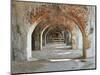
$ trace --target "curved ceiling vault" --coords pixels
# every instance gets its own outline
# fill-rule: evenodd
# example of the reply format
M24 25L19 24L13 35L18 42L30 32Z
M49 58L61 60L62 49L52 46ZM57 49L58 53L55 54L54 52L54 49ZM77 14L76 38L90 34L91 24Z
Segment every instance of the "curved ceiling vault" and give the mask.
M37 26L39 26L40 24L41 28L46 28L44 27L48 25L52 25L52 27L53 27L57 25L62 25L66 27L66 29L70 30L71 32L75 26L78 25L80 25L78 26L82 29L80 30L85 30L87 23L88 9L88 7L86 6L80 6L76 5L78 6L74 5L76 6L72 5L59 5L55 4L57 5L51 4L47 4L49 5L43 4L41 4L36 7L38 8L34 8L34 6L30 14L30 19L31 21L29 22L34 23L39 17L41 21L39 25Z
M77 25L82 33L83 39L83 58L86 58L87 57L86 52L86 50L87 46L86 46L88 41L86 37L86 33L85 31L88 21L88 15L89 13L88 6L84 6L83 4L83 6L75 5L65 5L51 4L39 3L41 4L36 4L34 9L34 6L33 6L31 11L30 13L28 12L29 13L29 17L28 19L32 26L33 24L34 26L34 22L37 22L38 24L37 26L41 28L42 30L46 27L45 26L49 25L53 25L51 26L53 27L57 25L61 25L66 27L65 28L71 32Z

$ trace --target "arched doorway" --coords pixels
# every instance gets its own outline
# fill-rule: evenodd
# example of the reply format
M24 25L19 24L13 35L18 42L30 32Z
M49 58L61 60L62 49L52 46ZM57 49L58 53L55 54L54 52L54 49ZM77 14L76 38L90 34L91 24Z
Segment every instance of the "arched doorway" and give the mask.
M47 22L49 22L52 25L53 22L53 25L56 25L56 24L62 24L68 27L69 30L72 28L72 26L74 27L74 25L77 25L77 27L78 27L82 35L82 38L83 38L83 44L82 44L83 46L82 46L83 47L83 57L86 58L86 47L85 48L86 38L85 37L86 37L84 29L81 27L84 26L85 23L83 23L80 20L77 16L75 16L75 14L72 13L69 13L66 15L63 14L63 16L59 15L60 13L54 16L55 18L52 18L50 17L50 15L52 15L53 14L54 15L55 13L51 11L51 13L48 15L47 16L49 16L49 19L50 21L48 21L48 19L45 17L44 18L38 18L41 19L38 23L42 21L45 21L45 23L49 24ZM39 38L41 36L42 38L40 38L39 42L40 42L39 48L42 49L42 47L43 45L42 45L44 43L42 42L43 40L42 39L43 38L42 36L44 31L45 31L45 29L43 29L43 31L41 31L42 32L42 34L41 33L39 34ZM27 43L28 44L28 49L27 49L28 52L28 49L32 50L32 47L31 48L32 44L29 44ZM30 33L28 37L30 38L32 34L32 31L31 31L31 34ZM31 56L32 52L30 50L29 53L27 52ZM36 25L35 28L36 26L40 26L38 24ZM57 18L59 18L59 22ZM62 20L60 23L60 19ZM33 28L33 31L34 31L34 28ZM68 38L70 35L68 35ZM70 43L73 43L74 41ZM70 25L70 23L72 24ZM42 19L45 19L45 20ZM33 48L34 49L35 47ZM57 17L57 16L59 16ZM47 21L46 20L47 19ZM68 22L68 21L70 21ZM55 10L55 9L54 9ZM62 13L62 12L61 12ZM51 18L51 19L50 19ZM63 19L63 20L62 19ZM66 22L67 21L67 22ZM34 26L33 26L34 27ZM41 28L41 27L40 27ZM30 29L31 29L31 28ZM69 34L69 33L68 33ZM28 39L29 40L29 39ZM34 40L34 39L33 39ZM47 40L46 40L47 41ZM29 42L30 43L30 42ZM31 46L30 46L31 45Z

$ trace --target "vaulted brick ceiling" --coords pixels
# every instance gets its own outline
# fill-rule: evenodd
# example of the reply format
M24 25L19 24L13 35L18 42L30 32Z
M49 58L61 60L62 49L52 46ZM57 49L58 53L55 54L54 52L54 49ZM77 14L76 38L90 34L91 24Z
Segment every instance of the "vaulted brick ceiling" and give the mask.
M34 6L30 14L30 18L32 23L33 23L39 18L42 16L45 17L46 18L41 18L41 27L43 27L43 28L48 25L55 25L53 26L59 25L63 25L70 30L74 30L73 29L77 24L81 26L79 27L83 28L81 29L84 30L87 24L88 14L88 7L86 6L70 5L63 5L53 4L50 4L46 5L40 5L36 7L38 8L34 8ZM43 16L44 15L46 14L46 16Z

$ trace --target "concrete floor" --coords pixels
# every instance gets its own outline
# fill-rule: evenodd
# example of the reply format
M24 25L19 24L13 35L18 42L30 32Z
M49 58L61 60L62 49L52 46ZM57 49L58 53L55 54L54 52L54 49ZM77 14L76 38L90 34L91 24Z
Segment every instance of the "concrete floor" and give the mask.
M87 69L91 69L95 68L95 63L93 59L94 58L91 58L87 59L87 62L80 62L82 61L78 59L76 60L61 61L53 61L43 60L33 61L27 62L29 61L17 62L13 62L12 65L12 73L20 73L35 72L40 72L53 71L57 71L70 70L74 70Z
M64 59L77 58L82 56L82 50L76 49L78 50L71 49L71 46L66 46L66 44L62 43L51 43L47 44L46 46L44 46L42 50L34 51L33 50L32 55L34 58L41 59Z
M94 57L89 57L85 60L87 61L85 62L80 61L83 59L73 59L73 60L69 58L76 58L82 56L82 50L72 50L71 51L70 46L66 46L66 45L62 43L63 44L59 43L55 43L53 44L48 44L44 47L43 48L42 50L35 51L34 50L32 54L33 58L34 60L34 58L38 60L34 61L35 60L30 61L25 61L15 62L17 61L12 62L12 73L19 73L34 72L42 72L51 71L55 71L70 70L75 70L84 69L88 69L95 68L95 61Z

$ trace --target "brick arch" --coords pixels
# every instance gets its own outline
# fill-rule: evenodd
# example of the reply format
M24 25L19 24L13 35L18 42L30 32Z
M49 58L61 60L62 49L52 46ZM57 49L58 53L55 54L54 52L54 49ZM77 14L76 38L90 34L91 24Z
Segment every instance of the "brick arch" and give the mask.
M82 34L83 40L83 59L86 59L87 56L86 51L86 44L85 46L86 42L86 34L83 28L81 27L85 25L80 21L80 17L79 19L76 14L70 13L72 14L65 16L67 17L75 22L79 28Z
M36 58L32 58L32 53L31 49L32 51L31 47L32 49L31 44L31 36L34 31L34 30L42 20L43 18L44 20L47 14L43 14L45 15L40 16L38 19L33 22L32 23L30 27L29 28L29 29L27 33L27 48L26 46L27 59L29 61L31 61L31 59L34 60L38 60Z
M50 30L53 29L52 25L47 26L49 27L46 26L46 28L44 32L43 35L44 33L46 34L45 37L45 39L47 35ZM68 30L69 32L70 30L67 29L67 30L66 29L64 30L67 31ZM66 28L65 26L63 25L63 27ZM47 30L48 28L48 31L45 31ZM62 26L62 25L59 25L61 26ZM46 32L47 33L45 33L45 32Z
M66 19L67 18L73 21L74 23L75 21L75 23L78 27L80 30L82 34L83 42L83 59L86 59L87 56L86 51L86 36L85 29L81 26L85 26L85 22L84 24L81 20L82 19L76 16L78 15L73 13L69 13L66 15Z
M80 17L79 19L76 14L72 13L69 14L68 13L66 17L70 19L71 20L76 23L76 24L79 28L82 33L83 39L83 57L85 60L87 56L86 55L86 47L85 49L86 37L85 39L86 35L84 29L82 27L84 24L80 21ZM32 22L34 23L30 26L28 34L27 45L29 45L31 44L28 42L33 31L34 31L35 27L39 25L39 24L42 20L47 18L49 16L48 13L45 13L45 14L41 16L35 21ZM27 56L28 54L27 59L30 59L32 57L31 48L32 47L28 46L27 49Z

